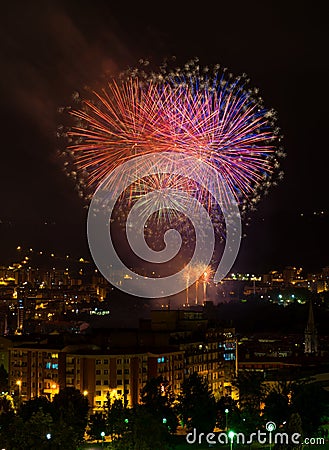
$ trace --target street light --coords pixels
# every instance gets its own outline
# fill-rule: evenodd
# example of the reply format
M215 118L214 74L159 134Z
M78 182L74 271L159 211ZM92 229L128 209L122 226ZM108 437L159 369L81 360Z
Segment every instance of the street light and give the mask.
M229 411L227 407L224 412L225 412L225 431L227 431L228 427L228 415Z
M100 434L102 439L102 448L104 445L105 432L103 430Z
M49 441L51 438L51 433L47 433L46 436L46 437Z
M229 430L228 436L230 439L230 450L232 450L233 446L233 442L235 434L233 430L231 430L230 432Z
M275 431L276 427L276 425L275 423L270 421L271 422L267 422L265 428L266 426L266 429L269 433L269 437L270 447L269 445L270 450L272 449L272 432Z

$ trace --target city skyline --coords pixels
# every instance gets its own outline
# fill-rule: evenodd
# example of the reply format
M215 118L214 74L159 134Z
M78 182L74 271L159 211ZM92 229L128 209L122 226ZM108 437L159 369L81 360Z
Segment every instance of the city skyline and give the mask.
M236 264L237 269L260 271L276 265L309 265L311 269L327 265L328 241L325 234L328 224L326 192L326 157L322 135L316 130L325 128L325 101L315 93L318 81L327 77L328 66L323 57L326 39L320 11L266 5L240 6L234 14L238 25L234 34L229 33L229 25L222 21L220 31L200 21L196 29L190 30L191 17L177 8L175 15L169 18L157 16L151 11L138 12L137 6L132 8L122 21L122 9L117 5L110 7L99 1L94 7L78 6L73 2L69 5L59 2L45 4L40 8L29 6L29 19L20 25L21 33L11 34L21 18L7 5L3 28L4 37L2 41L4 54L1 80L5 87L3 124L6 128L7 150L2 157L2 174L0 186L3 197L0 215L0 235L2 252L8 255L19 244L44 247L50 241L57 248L83 254L88 257L85 228L86 204L81 201L74 190L74 184L66 178L56 152L57 144L55 134L60 119L57 114L57 108L71 103L71 96L74 91L81 91L87 83L91 86L103 83L102 74L119 71L136 64L140 58L148 57L156 63L175 54L178 62L184 62L191 56L198 55L203 64L219 61L236 75L246 72L253 85L259 86L267 104L278 110L279 124L282 129L287 157L282 166L286 176L261 202L257 211L251 213L250 226L244 226L245 236ZM254 38L243 39L248 23L266 23L267 16L272 18L267 24L267 39L259 41L254 52L246 52L247 44L253 48ZM222 9L214 10L222 15L230 15L230 7L222 5ZM45 47L37 39L38 32L44 36ZM313 214L325 211L324 218ZM230 35L230 39L224 39L220 36ZM132 29L137 38L132 40ZM52 227L44 222L57 224Z

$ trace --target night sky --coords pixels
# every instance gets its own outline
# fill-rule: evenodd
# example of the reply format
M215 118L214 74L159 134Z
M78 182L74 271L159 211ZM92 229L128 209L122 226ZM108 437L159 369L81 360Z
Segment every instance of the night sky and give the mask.
M20 244L84 255L88 254L85 227L86 209L74 190L74 184L63 172L62 163L57 156L56 127L61 120L56 110L61 106L72 104L72 92L101 84L106 74L118 72L136 64L140 58L148 58L159 64L165 57L176 55L178 64L185 63L190 57L198 56L203 65L219 63L227 67L236 75L246 72L251 79L251 85L259 87L266 105L278 111L287 157L283 162L284 180L265 197L254 214L235 267L240 270L261 271L286 265L305 266L309 271L329 265L328 144L328 28L325 7L313 2L247 2L200 2L196 8L185 2L164 2L160 3L87 1L13 1L2 7L0 21L1 151L0 176L0 264L12 260L16 246Z

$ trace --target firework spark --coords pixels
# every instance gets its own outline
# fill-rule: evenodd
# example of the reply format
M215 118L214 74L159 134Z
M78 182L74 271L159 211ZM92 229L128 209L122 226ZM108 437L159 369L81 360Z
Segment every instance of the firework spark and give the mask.
M199 302L199 286L202 282L203 290L203 305L206 300L207 296L206 291L207 285L212 278L214 273L212 266L201 263L196 264L192 265L186 273L184 273L184 278L186 282L186 293L185 306L189 306L189 282L196 274L199 278L195 282L194 304L197 305Z

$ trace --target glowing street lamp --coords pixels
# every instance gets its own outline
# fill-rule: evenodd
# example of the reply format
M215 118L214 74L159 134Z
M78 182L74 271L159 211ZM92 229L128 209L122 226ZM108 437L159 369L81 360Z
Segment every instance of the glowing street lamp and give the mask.
M103 430L100 434L102 439L102 448L104 444L105 435L105 433Z
M276 424L273 422L267 422L266 425L266 430L269 432L270 450L272 449L272 432L275 431L276 427Z
M235 434L235 433L232 429L230 432L229 430L228 436L230 439L230 450L232 450L233 446L233 442Z
M225 431L227 431L228 427L228 416L229 410L227 407L224 412L225 412Z

